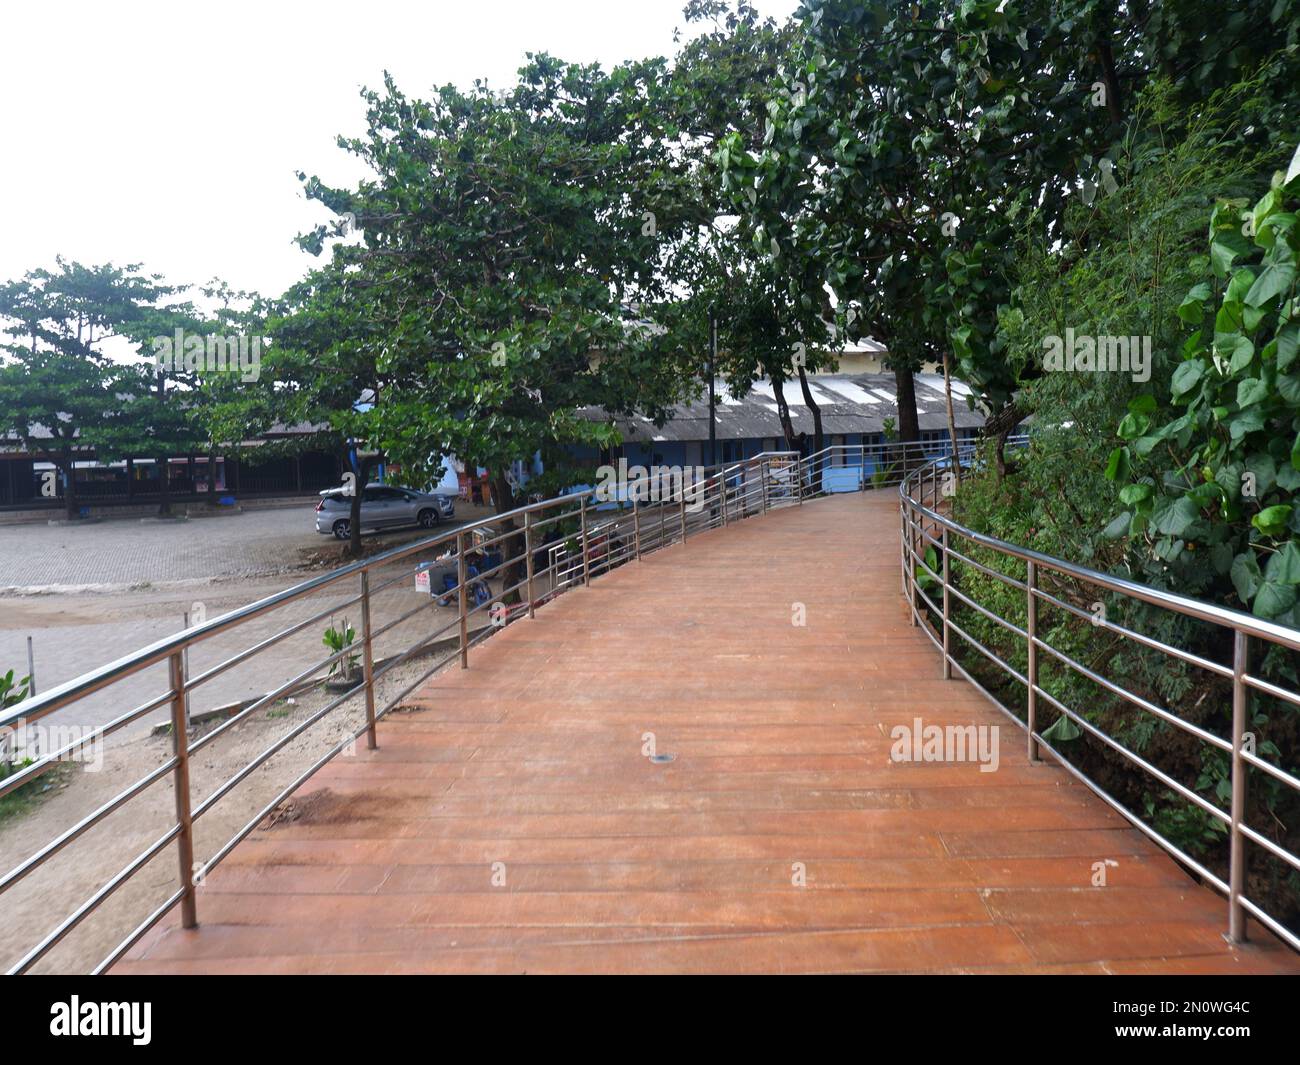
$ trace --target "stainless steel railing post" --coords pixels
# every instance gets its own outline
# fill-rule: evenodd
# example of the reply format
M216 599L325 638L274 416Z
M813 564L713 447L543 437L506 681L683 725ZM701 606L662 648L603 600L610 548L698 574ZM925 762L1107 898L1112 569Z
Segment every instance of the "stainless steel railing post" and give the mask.
M367 748L373 750L377 748L375 717L374 681L371 608L368 571L363 569L360 574L364 688L367 729Z
M687 525L686 496L684 486L679 503L679 511L682 539L682 543L685 544L687 537ZM701 499L706 489L701 485Z
M918 611L917 603L918 599L916 580L918 531L920 518L917 514L915 523L909 518L907 525L908 546L907 559L907 579L909 618L909 622L912 627L916 627L920 624L917 617Z
M633 499L634 550L635 557L639 562L642 553L641 542L641 529L638 498L634 494Z
M584 588L590 585L590 564L587 503L585 495L581 502L581 546L583 577Z
M720 496L722 523L724 527L728 524L728 510L727 501L728 487L725 469L719 473L720 481Z
M905 598L907 594L907 570L906 537L906 503L900 499L900 533L901 593Z
M183 928L197 927L196 901L194 879L194 858L189 765L189 747L186 709L187 693L182 649L169 655L169 679L173 694L171 710L173 743L176 765L173 774L175 808L179 833L177 838L178 864L183 895L180 901Z
M761 513L766 514L769 508L768 493L768 479L770 472L770 460L764 459L760 461L759 470L761 494Z
M943 604L943 629L942 633L943 653L943 664L942 675L945 680L951 679L950 632L950 573L948 545L949 541L949 533L946 526L941 530L942 562Z
M1227 939L1233 943L1242 943L1247 939L1245 911L1241 903L1245 881L1245 858L1244 839L1241 829L1245 819L1247 796L1247 765L1242 756L1243 745L1249 724L1249 692L1245 679L1248 667L1249 647L1247 634L1234 629L1231 786L1229 880L1229 928Z
M468 669L468 633L467 588L466 534L460 531L457 535L458 602L459 622L459 654L462 669Z
M1031 762L1040 761L1040 750L1035 735L1037 728L1036 719L1038 676L1038 659L1036 638L1037 620L1037 564L1032 560L1028 560L1026 581L1027 591L1027 621L1026 625L1027 643L1027 711L1026 718L1028 757Z
M528 615L530 619L535 617L535 592L534 588L535 574L535 566L532 539L532 510L527 510L524 516L524 527L526 562L526 587L528 598Z

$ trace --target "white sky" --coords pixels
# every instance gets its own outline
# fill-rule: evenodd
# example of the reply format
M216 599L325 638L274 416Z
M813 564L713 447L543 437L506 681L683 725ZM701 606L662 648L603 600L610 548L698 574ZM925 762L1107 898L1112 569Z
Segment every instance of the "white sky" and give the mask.
M6 215L0 227L0 282L53 262L56 254L88 264L140 262L172 283L202 283L215 276L238 288L277 295L316 262L291 242L294 236L333 216L303 198L294 172L316 173L329 183L350 183L362 175L360 167L334 144L336 134L359 135L364 126L361 86L380 87L387 68L407 95L422 96L447 81L466 87L477 76L504 87L529 50L608 67L626 58L673 54L672 29L684 25L681 0L356 0L189 2L3 0L0 10L0 200ZM758 0L759 11L784 19L797 6L795 0Z

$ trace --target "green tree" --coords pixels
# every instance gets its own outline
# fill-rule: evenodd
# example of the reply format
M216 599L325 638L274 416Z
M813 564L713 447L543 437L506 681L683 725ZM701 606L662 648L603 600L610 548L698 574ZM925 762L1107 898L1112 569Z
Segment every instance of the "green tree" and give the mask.
M131 376L105 352L105 343L114 338L129 338L132 330L149 317L158 302L173 292L156 277L143 274L139 265L88 267L59 258L55 270L36 269L0 288L0 330L10 339L0 347L6 359L0 367L0 423L21 440L28 453L47 456L61 474L65 514L70 521L79 515L74 464L101 446L111 449L124 391L132 386Z
M386 342L384 305L375 298L382 290L371 283L361 269L347 266L341 256L292 287L266 327L273 341L259 389L242 391L229 419L234 424L242 418L267 428L275 421L310 429L287 441L258 448L267 457L311 448L335 453L349 478L349 541L344 554L358 556L362 549L360 511L364 486L384 455L378 404L388 394L393 376L383 361Z
M448 453L491 469L495 504L504 512L517 502L506 475L511 465L553 445L613 445L619 437L611 421L589 417L592 407L612 416L641 411L661 419L680 388L660 332L633 327L637 299L662 284L657 269L664 231L674 220L655 215L656 196L672 166L671 155L645 116L651 88L662 76L662 63L627 65L610 73L538 55L523 69L514 88L499 94L478 83L468 92L445 86L429 101L407 99L389 78L382 92L367 92L368 133L340 143L370 166L374 176L351 190L329 188L315 178L305 180L307 195L356 220L363 242L334 245L334 264L354 290L364 288L367 321L375 328L374 363L385 380L366 419L378 446L405 467L418 471ZM328 236L324 226L301 241L313 250Z
M767 111L767 94L793 38L794 26L762 17L748 0L694 0L684 11L688 23L708 26L684 45L674 61L667 89L658 98L662 116L660 130L684 164L684 175L672 190L685 196L683 208L695 224L687 228L661 268L670 282L669 298L651 311L682 346L701 353L709 342L708 321L712 313L718 320L719 360L716 368L735 397L745 396L759 378L768 377L773 386L780 429L790 449L801 447L790 416L784 387L798 379L815 423L814 448L822 447L821 413L807 385L806 372L829 366L826 300L817 277L809 274L798 280L786 276L787 260L777 263L751 244L749 231L736 224L736 209L716 162L717 151L730 137L761 138Z

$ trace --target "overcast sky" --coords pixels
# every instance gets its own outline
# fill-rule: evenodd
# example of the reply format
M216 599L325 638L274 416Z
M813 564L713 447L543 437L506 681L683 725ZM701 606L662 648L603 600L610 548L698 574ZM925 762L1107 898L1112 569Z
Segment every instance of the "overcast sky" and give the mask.
M335 135L363 132L362 86L378 87L387 68L407 95L426 95L430 87L451 82L465 87L477 77L504 87L529 51L546 51L565 59L610 65L637 56L670 55L684 0L354 0L185 2L5 0L0 8L0 201L7 215L0 225L0 282L53 263L56 253L88 264L140 262L172 283L201 283L218 276L236 288L278 295L314 262L291 238L332 216L303 198L294 172L302 170L334 183L352 182L362 171L334 142ZM795 0L758 0L759 11L784 18L797 6Z

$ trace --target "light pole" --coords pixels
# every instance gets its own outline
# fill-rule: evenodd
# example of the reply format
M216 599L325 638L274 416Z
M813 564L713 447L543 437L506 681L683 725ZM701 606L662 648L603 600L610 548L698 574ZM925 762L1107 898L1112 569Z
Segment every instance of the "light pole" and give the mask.
M715 305L709 305L709 347L708 370L709 428L709 446L710 466L717 466L716 448L716 406L715 383L717 348L717 314Z

